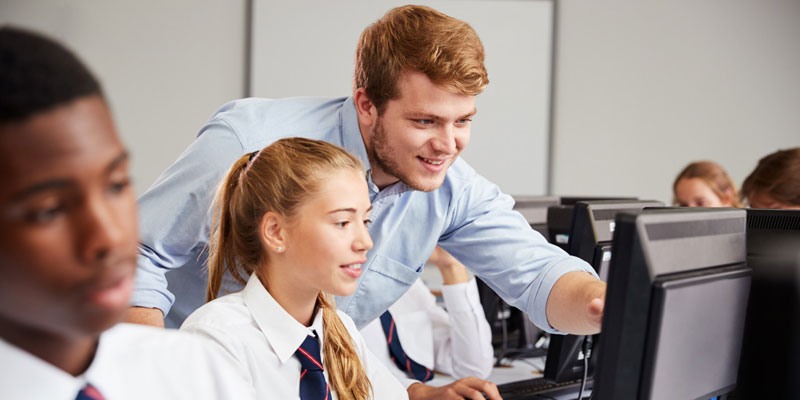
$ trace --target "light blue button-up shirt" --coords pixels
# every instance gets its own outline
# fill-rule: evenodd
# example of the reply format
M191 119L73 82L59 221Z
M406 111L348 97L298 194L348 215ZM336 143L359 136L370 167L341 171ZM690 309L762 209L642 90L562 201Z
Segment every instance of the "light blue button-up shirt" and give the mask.
M431 192L414 191L400 181L381 190L370 180L369 161L359 129L353 99L294 98L277 100L249 98L231 102L223 106L202 129L194 142L139 200L141 239L136 286L132 300L133 305L158 308L168 313L167 326L178 326L187 315L204 303L207 279L206 260L213 200L217 187L235 160L244 154L258 150L281 138L298 136L326 141L344 148L361 160L366 167L373 222L369 229L375 247L369 251L354 295L337 299L337 303L361 328L380 315L413 284L437 244L452 254L483 280L508 303L526 311L538 327L553 332L546 318L546 300L557 278L570 271L595 272L588 264L547 243L541 235L532 230L522 215L512 209L514 202L495 185L476 173L462 158L454 162L440 188ZM223 288L234 292L242 287L228 278Z

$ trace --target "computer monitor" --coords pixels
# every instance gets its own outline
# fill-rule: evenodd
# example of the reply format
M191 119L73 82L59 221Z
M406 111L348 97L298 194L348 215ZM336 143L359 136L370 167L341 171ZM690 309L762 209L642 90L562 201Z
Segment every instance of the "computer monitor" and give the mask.
M559 204L549 207L547 211L547 221L548 239L551 243L561 247L564 251L569 251L568 247L570 234L572 226L572 219L574 212L574 208L577 203L582 201L627 200L625 201L637 200L637 197L608 197L586 196L563 196L559 198Z
M612 235L615 228L614 219L618 213L629 211L639 211L646 207L664 207L662 202L650 200L599 200L595 201L580 201L574 204L568 244L568 252L572 255L578 257L592 265L604 282L608 273L608 264L612 254ZM577 379L582 376L584 367L582 359L581 345L585 336L571 335L551 335L546 360L544 375L547 379L556 382L563 382ZM590 375L594 363L592 362L589 373Z
M746 215L744 210L726 209L682 209L646 210L639 213L622 213L617 216L613 241L614 253L611 261L603 322L594 381L593 398L599 400L645 398L650 399L707 399L730 392L735 387L751 277L746 262Z
M536 196L514 195L515 204L513 209L521 213L525 218L533 229L540 233L548 240L547 221L547 211L550 206L554 206L560 204L560 199L555 196Z
M737 389L730 397L738 399L764 398L769 399L785 399L798 397L798 379L800 375L800 210L777 210L747 209L747 261L754 273L748 308Z

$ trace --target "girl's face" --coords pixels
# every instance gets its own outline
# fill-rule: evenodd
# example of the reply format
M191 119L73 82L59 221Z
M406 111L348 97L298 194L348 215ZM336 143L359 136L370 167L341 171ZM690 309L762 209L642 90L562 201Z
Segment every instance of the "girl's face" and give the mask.
M699 178L684 178L679 180L675 187L675 198L678 205L684 207L729 207L733 205L727 200L724 201L717 196L711 188L707 185L705 181Z
M335 171L323 176L318 192L298 208L296 215L285 229L285 252L280 256L285 257L287 267L285 272L292 275L291 280L299 291L308 291L309 295L316 296L317 292L322 291L339 296L347 296L355 292L357 280L361 274L361 265L366 262L368 250L374 246L367 230L371 208L366 180L360 171L348 169Z

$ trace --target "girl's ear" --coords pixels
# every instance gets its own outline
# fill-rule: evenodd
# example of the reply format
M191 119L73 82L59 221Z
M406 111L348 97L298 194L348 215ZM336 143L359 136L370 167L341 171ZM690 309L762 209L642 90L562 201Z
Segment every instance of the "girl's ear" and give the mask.
M286 239L284 230L286 223L285 218L269 210L262 218L260 232L260 236L265 248L270 252L281 253L286 249Z

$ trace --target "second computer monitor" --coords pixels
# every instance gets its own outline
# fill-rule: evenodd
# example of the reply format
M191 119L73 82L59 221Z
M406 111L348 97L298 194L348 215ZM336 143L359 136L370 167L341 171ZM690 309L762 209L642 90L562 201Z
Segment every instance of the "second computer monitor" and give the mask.
M592 201L578 201L573 205L570 231L567 246L569 253L591 264L600 277L605 281L608 273L608 264L612 254L611 240L614 229L614 218L619 213L629 211L637 211L647 207L663 207L663 202L648 200L596 200ZM551 335L545 366L544 376L551 381L560 382L575 380L582 376L584 367L582 349L583 336L569 335ZM590 365L589 375L595 365L593 361Z

